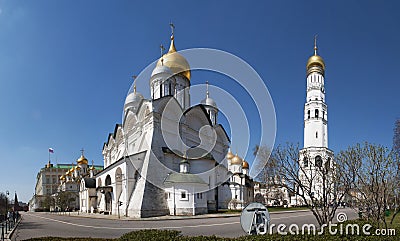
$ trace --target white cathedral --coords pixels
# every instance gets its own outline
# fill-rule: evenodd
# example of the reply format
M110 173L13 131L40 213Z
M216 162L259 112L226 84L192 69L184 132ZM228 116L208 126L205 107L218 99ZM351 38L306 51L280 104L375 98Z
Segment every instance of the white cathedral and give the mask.
M249 164L237 155L228 152L230 140L221 124L218 123L218 108L216 102L209 96L208 87L205 99L199 105L191 106L190 99L190 89L191 73L188 61L176 51L173 31L169 51L159 59L149 79L151 99L145 99L136 89L135 81L133 91L126 97L122 124L117 124L103 147L104 169L93 177L85 180L80 186L81 199L85 199L85 206L81 205L81 211L126 216L134 218L167 215L195 215L226 208L242 209L244 205L253 200L253 181L249 175Z

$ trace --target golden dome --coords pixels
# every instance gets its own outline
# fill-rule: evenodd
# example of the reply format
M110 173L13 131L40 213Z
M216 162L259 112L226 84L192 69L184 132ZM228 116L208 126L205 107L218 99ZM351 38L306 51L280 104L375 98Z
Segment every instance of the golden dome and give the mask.
M92 170L95 170L95 167L93 165L88 169Z
M79 170L82 169L78 166L74 168L77 170Z
M241 165L242 163L242 159L236 154L231 160L231 165Z
M87 165L88 164L88 160L83 156L83 153L80 158L77 160L77 164L83 165L81 164Z
M314 39L314 55L309 58L307 62L307 63L306 67L308 71L310 67L317 66L321 67L324 72L325 68L325 64L323 58L317 54L317 49L318 51L317 44L317 36L315 36Z
M308 69L313 66L318 66L322 68L324 71L325 69L325 64L323 58L318 55L314 55L310 57L307 62L307 69Z
M226 156L227 159L232 159L234 157L233 153L229 150Z
M242 164L242 168L245 169L249 169L249 163L248 162L244 160Z
M63 174L60 178L60 180L64 180L65 178L65 176Z
M190 67L188 62L182 55L177 52L174 43L174 37L172 34L171 38L171 42L170 47L168 53L164 54L157 62L157 66L162 66L162 65L166 66L171 69L174 75L179 73L186 77L190 82L191 74Z

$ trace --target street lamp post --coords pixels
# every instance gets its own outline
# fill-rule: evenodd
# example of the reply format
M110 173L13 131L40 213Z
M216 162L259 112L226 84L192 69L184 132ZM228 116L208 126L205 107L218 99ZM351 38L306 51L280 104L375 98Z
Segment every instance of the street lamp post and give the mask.
M8 214L8 200L9 192L7 189L6 194L6 201L5 199L6 203L6 215L9 215ZM7 216L5 217L9 218Z

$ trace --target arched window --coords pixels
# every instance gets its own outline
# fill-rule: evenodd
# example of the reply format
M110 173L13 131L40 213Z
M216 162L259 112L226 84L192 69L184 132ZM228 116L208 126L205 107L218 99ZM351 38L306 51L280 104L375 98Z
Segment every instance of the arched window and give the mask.
M322 157L319 155L318 154L315 158L315 166L320 167L318 168L322 167Z
M303 160L304 167L308 167L308 160L306 156Z
M308 112L308 119L310 119L310 110L308 110L307 114Z
M317 108L315 111L315 118L318 118L319 116L319 110Z
M105 186L107 186L111 185L111 179L110 175L107 175L106 179L105 180Z

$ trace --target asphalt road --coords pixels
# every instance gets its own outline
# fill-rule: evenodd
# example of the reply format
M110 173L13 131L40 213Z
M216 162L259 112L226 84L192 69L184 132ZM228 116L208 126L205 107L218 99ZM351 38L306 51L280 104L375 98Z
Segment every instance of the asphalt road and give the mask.
M214 235L226 237L237 237L245 234L240 226L240 216L230 217L204 218L173 220L113 220L105 218L91 218L85 217L67 216L45 213L37 213L30 212L23 213L22 220L19 226L12 236L12 240L22 240L34 237L44 237L48 236L67 237L88 237L111 238L119 237L123 234L131 231L143 229L170 229L182 231L183 235L197 236L198 235ZM284 224L288 226L292 224L297 224L300 226L303 224L317 224L316 220L310 211L303 211L299 212L271 213L271 223L276 225L280 224ZM345 212L350 220L356 217L356 213L350 209L339 209L338 212Z

